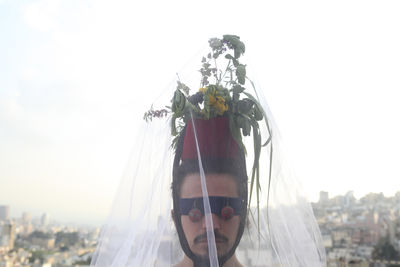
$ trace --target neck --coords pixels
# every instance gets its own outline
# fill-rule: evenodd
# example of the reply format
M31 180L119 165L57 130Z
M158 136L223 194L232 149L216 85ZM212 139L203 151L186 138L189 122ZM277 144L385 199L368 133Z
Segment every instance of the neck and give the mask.
M226 261L222 267L243 267L243 266L238 260L236 257L235 253L227 262ZM192 267L194 266L192 260L185 255L183 260L174 267Z

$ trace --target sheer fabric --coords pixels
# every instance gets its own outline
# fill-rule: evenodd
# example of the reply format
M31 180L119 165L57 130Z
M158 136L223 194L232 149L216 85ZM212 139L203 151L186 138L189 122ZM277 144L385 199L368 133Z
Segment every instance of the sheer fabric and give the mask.
M97 249L90 266L173 266L182 262L185 257L173 218L173 200L171 190L175 152L171 145L174 138L171 134L171 115L161 118L153 118L150 123L143 121L138 128L139 134L117 193L108 219L101 232ZM246 203L251 203L246 215L243 234L233 255L244 266L294 266L315 267L326 266L324 250L320 233L310 204L304 196L301 186L285 158L278 130L263 94L259 87L246 86L246 90L257 98L265 113L269 128L260 122L260 131L263 143L270 140L268 144L262 148L259 163L259 185L262 189L258 194L253 190L250 199L250 191L254 154L253 137L244 137L243 142L246 148L245 165L247 176L247 196ZM188 121L194 132L197 171L201 192L203 213L200 220L203 225L207 250L206 256L209 266L216 267L221 265L218 249L221 245L215 235L215 213L211 213L210 201L207 184L209 172L207 164L202 161L209 156L202 154L202 144L198 137L198 122L194 119ZM175 87L165 91L153 106L163 107L170 102L170 98L174 93ZM197 78L184 77L195 84ZM237 236L227 236L232 242ZM218 129L207 129L211 131L221 131ZM189 244L193 240L187 240Z

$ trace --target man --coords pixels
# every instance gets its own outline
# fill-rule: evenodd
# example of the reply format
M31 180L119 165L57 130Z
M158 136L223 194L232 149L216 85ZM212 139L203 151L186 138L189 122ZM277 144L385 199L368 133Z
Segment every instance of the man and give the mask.
M239 148L230 131L228 117L218 117L208 120L196 119L189 121L180 138L175 158L173 185L172 183L174 206L173 216L182 248L185 253L184 259L177 266L181 267L192 266L209 266L210 262L209 247L214 242L216 247L219 265L224 267L233 266L242 266L236 257L235 252L243 233L246 218L247 204L247 177L243 151ZM204 204L204 199L210 203L212 223L212 234L215 240L208 240ZM202 190L200 170L201 166L205 174L204 179L206 186L206 193Z
M179 80L170 105L160 110L151 109L143 115L145 120L152 123L144 127L144 131L135 148L135 154L118 191L107 226L103 228L98 247L91 263L95 267L146 266L168 267L173 266L186 267L277 266L296 266L318 267L325 266L325 256L321 237L309 203L305 201L282 157L282 151L277 134L273 135L275 126L267 115L266 101L260 101L254 83L247 89L246 65L241 63L241 56L245 51L245 46L238 36L224 34L223 39L213 38L209 41L211 52L202 58L200 89L193 91ZM171 210L169 188L171 177L170 156L174 157L172 169L172 220L167 219ZM246 172L245 143L246 143L252 171ZM162 121L152 119L168 117L168 124ZM237 249L240 243L240 255Z

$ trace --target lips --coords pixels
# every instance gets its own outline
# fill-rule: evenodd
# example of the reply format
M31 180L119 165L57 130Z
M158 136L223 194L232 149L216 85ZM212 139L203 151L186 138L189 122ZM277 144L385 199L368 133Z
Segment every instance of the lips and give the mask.
M208 239L206 238L203 238L196 240L195 243L199 243L201 244L208 243ZM215 243L223 243L227 242L227 240L223 238L217 238L216 240L215 238Z
M197 242L199 243L203 243L208 242L208 239L203 239L199 241ZM215 242L219 243L224 242L226 241L220 239L216 239Z

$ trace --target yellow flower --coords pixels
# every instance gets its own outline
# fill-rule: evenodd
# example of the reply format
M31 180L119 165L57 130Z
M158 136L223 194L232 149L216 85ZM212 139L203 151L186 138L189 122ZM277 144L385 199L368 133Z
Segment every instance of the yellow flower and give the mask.
M198 90L206 96L204 97L208 97L208 102L210 107L213 107L217 114L219 115L223 115L225 111L229 110L228 109L228 106L226 105L224 97L217 95L217 91L215 88L210 92L206 93L208 89L208 87L204 87L206 88L201 88Z
M216 96L217 101L220 103L225 103L225 99L221 96Z
M217 111L218 115L223 115L224 112L228 110L228 106L225 103L225 99L221 96L215 96L215 97L210 95L210 105L212 105ZM212 99L214 100L211 100Z
M215 106L216 102L217 104L217 100L213 95L209 95L209 103L211 106Z

